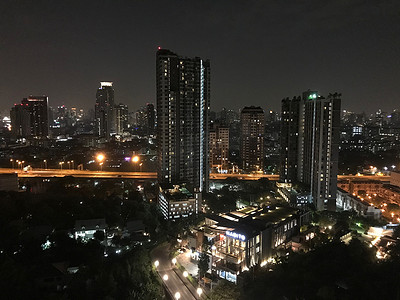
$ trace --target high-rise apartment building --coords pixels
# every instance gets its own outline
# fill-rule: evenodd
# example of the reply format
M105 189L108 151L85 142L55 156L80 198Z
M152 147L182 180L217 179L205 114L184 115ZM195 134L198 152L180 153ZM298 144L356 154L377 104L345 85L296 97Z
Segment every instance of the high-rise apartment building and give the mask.
M11 111L12 127L14 137L22 137L47 138L49 134L48 104L48 96L29 96L28 98L24 98L21 102L21 104L15 104Z
M280 180L286 182L300 182L308 186L313 203L318 210L336 210L336 204L337 176L338 168L338 155L340 132L340 107L341 103L340 94L329 94L327 98L322 97L315 91L309 90L303 93L302 97L296 97L291 100L287 98L282 101L281 153L281 163Z
M209 157L210 167L218 172L224 172L228 170L229 166L229 127L220 125L215 123L214 122L211 126L209 134L209 153L210 153Z
M208 160L208 118L210 103L210 62L197 57L193 58L183 57L165 49L158 49L156 57L157 101L157 131L158 153L158 179L160 183L184 183L196 190L208 190L209 167Z
M128 106L124 104L121 103L115 106L116 124L116 132L119 136L120 135L122 134L124 130L128 128L128 123L129 117Z
M116 121L114 97L114 91L112 82L101 82L100 87L97 91L96 96L95 115L95 119L96 135L107 140L111 137L110 136L116 133Z
M264 137L265 117L263 109L260 107L249 106L251 107L244 107L241 112L240 116L241 122L241 145L240 150L243 170L248 171L258 171L263 170L264 154Z
M147 126L147 130L149 135L154 135L155 133L156 114L156 112L153 104L151 103L147 103L146 106L146 114Z

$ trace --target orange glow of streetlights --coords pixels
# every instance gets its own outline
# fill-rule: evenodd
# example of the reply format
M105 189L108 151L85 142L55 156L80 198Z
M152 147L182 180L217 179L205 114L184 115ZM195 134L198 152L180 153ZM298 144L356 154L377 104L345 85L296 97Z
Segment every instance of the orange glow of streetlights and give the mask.
M132 158L132 162L136 163L139 162L140 159L139 156L133 156Z
M98 154L96 158L98 162L102 162L105 158L106 157L102 154Z

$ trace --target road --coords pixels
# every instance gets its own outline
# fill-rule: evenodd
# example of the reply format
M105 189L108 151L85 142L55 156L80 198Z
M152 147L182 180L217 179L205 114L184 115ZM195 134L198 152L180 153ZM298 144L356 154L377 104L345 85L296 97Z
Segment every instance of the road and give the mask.
M91 178L114 178L137 179L156 179L158 175L154 172L118 172L100 171L80 170L76 170L62 169L64 170L56 169L38 169L27 171L22 171L17 169L5 168L0 168L0 173L12 173L17 172L19 177L61 177L70 176L84 178L88 177Z
M164 284L173 297L178 291L180 294L180 299L185 300L193 300L200 299L196 293L196 289L190 283L187 279L179 276L178 275L180 271L178 270L174 271L172 263L169 257L169 245L165 245L157 248L152 251L151 256L154 262L157 260L159 263L157 270L161 278L162 278L166 275L169 276L167 280L162 279L163 281Z
M18 169L6 168L0 168L0 173L12 173L17 172L19 177L58 177L71 176L78 177L101 178L110 178L153 179L157 178L157 172L128 172L106 171L75 170L65 169L36 169L28 171L23 171ZM222 174L210 173L210 180L221 180L229 178L236 178L240 180L257 180L261 178L267 178L270 180L278 180L280 175L254 174ZM370 179L384 181L389 181L391 176L383 176L367 175L363 176L345 175L339 175L337 179Z

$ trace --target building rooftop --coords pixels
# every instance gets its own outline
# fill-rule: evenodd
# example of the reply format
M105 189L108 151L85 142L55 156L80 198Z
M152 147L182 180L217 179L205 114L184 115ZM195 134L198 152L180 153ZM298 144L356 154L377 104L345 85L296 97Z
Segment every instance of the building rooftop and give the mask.
M191 198L193 198L193 194L185 187L184 186L167 184L163 184L159 187L161 187L162 191L168 199L175 200L187 200Z
M213 220L214 224L208 226L212 229L223 231L236 231L241 233L248 237L257 234L269 226L278 224L283 221L297 214L299 210L295 208L291 207L282 206L259 208L249 206L236 211L208 217L208 219Z

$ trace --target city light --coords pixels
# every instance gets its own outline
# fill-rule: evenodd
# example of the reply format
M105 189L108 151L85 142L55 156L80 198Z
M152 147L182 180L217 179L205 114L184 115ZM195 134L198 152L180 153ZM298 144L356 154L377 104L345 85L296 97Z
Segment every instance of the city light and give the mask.
M102 162L105 158L106 157L102 154L98 154L96 158L98 162Z
M188 277L188 275L189 275L187 271L184 271L183 274L184 277Z
M136 163L139 162L139 156L133 156L132 158L132 162Z
M163 280L166 281L168 280L168 276L166 273L163 277Z
M177 261L176 258L173 258L172 261L173 264L175 265Z
M201 287L197 288L197 293L200 297L202 293L203 292L201 288L199 288Z
M176 292L175 295L175 299L177 299L177 300L181 298L181 296L179 292Z
M157 268L159 266L159 262L157 259L154 263L155 267Z

